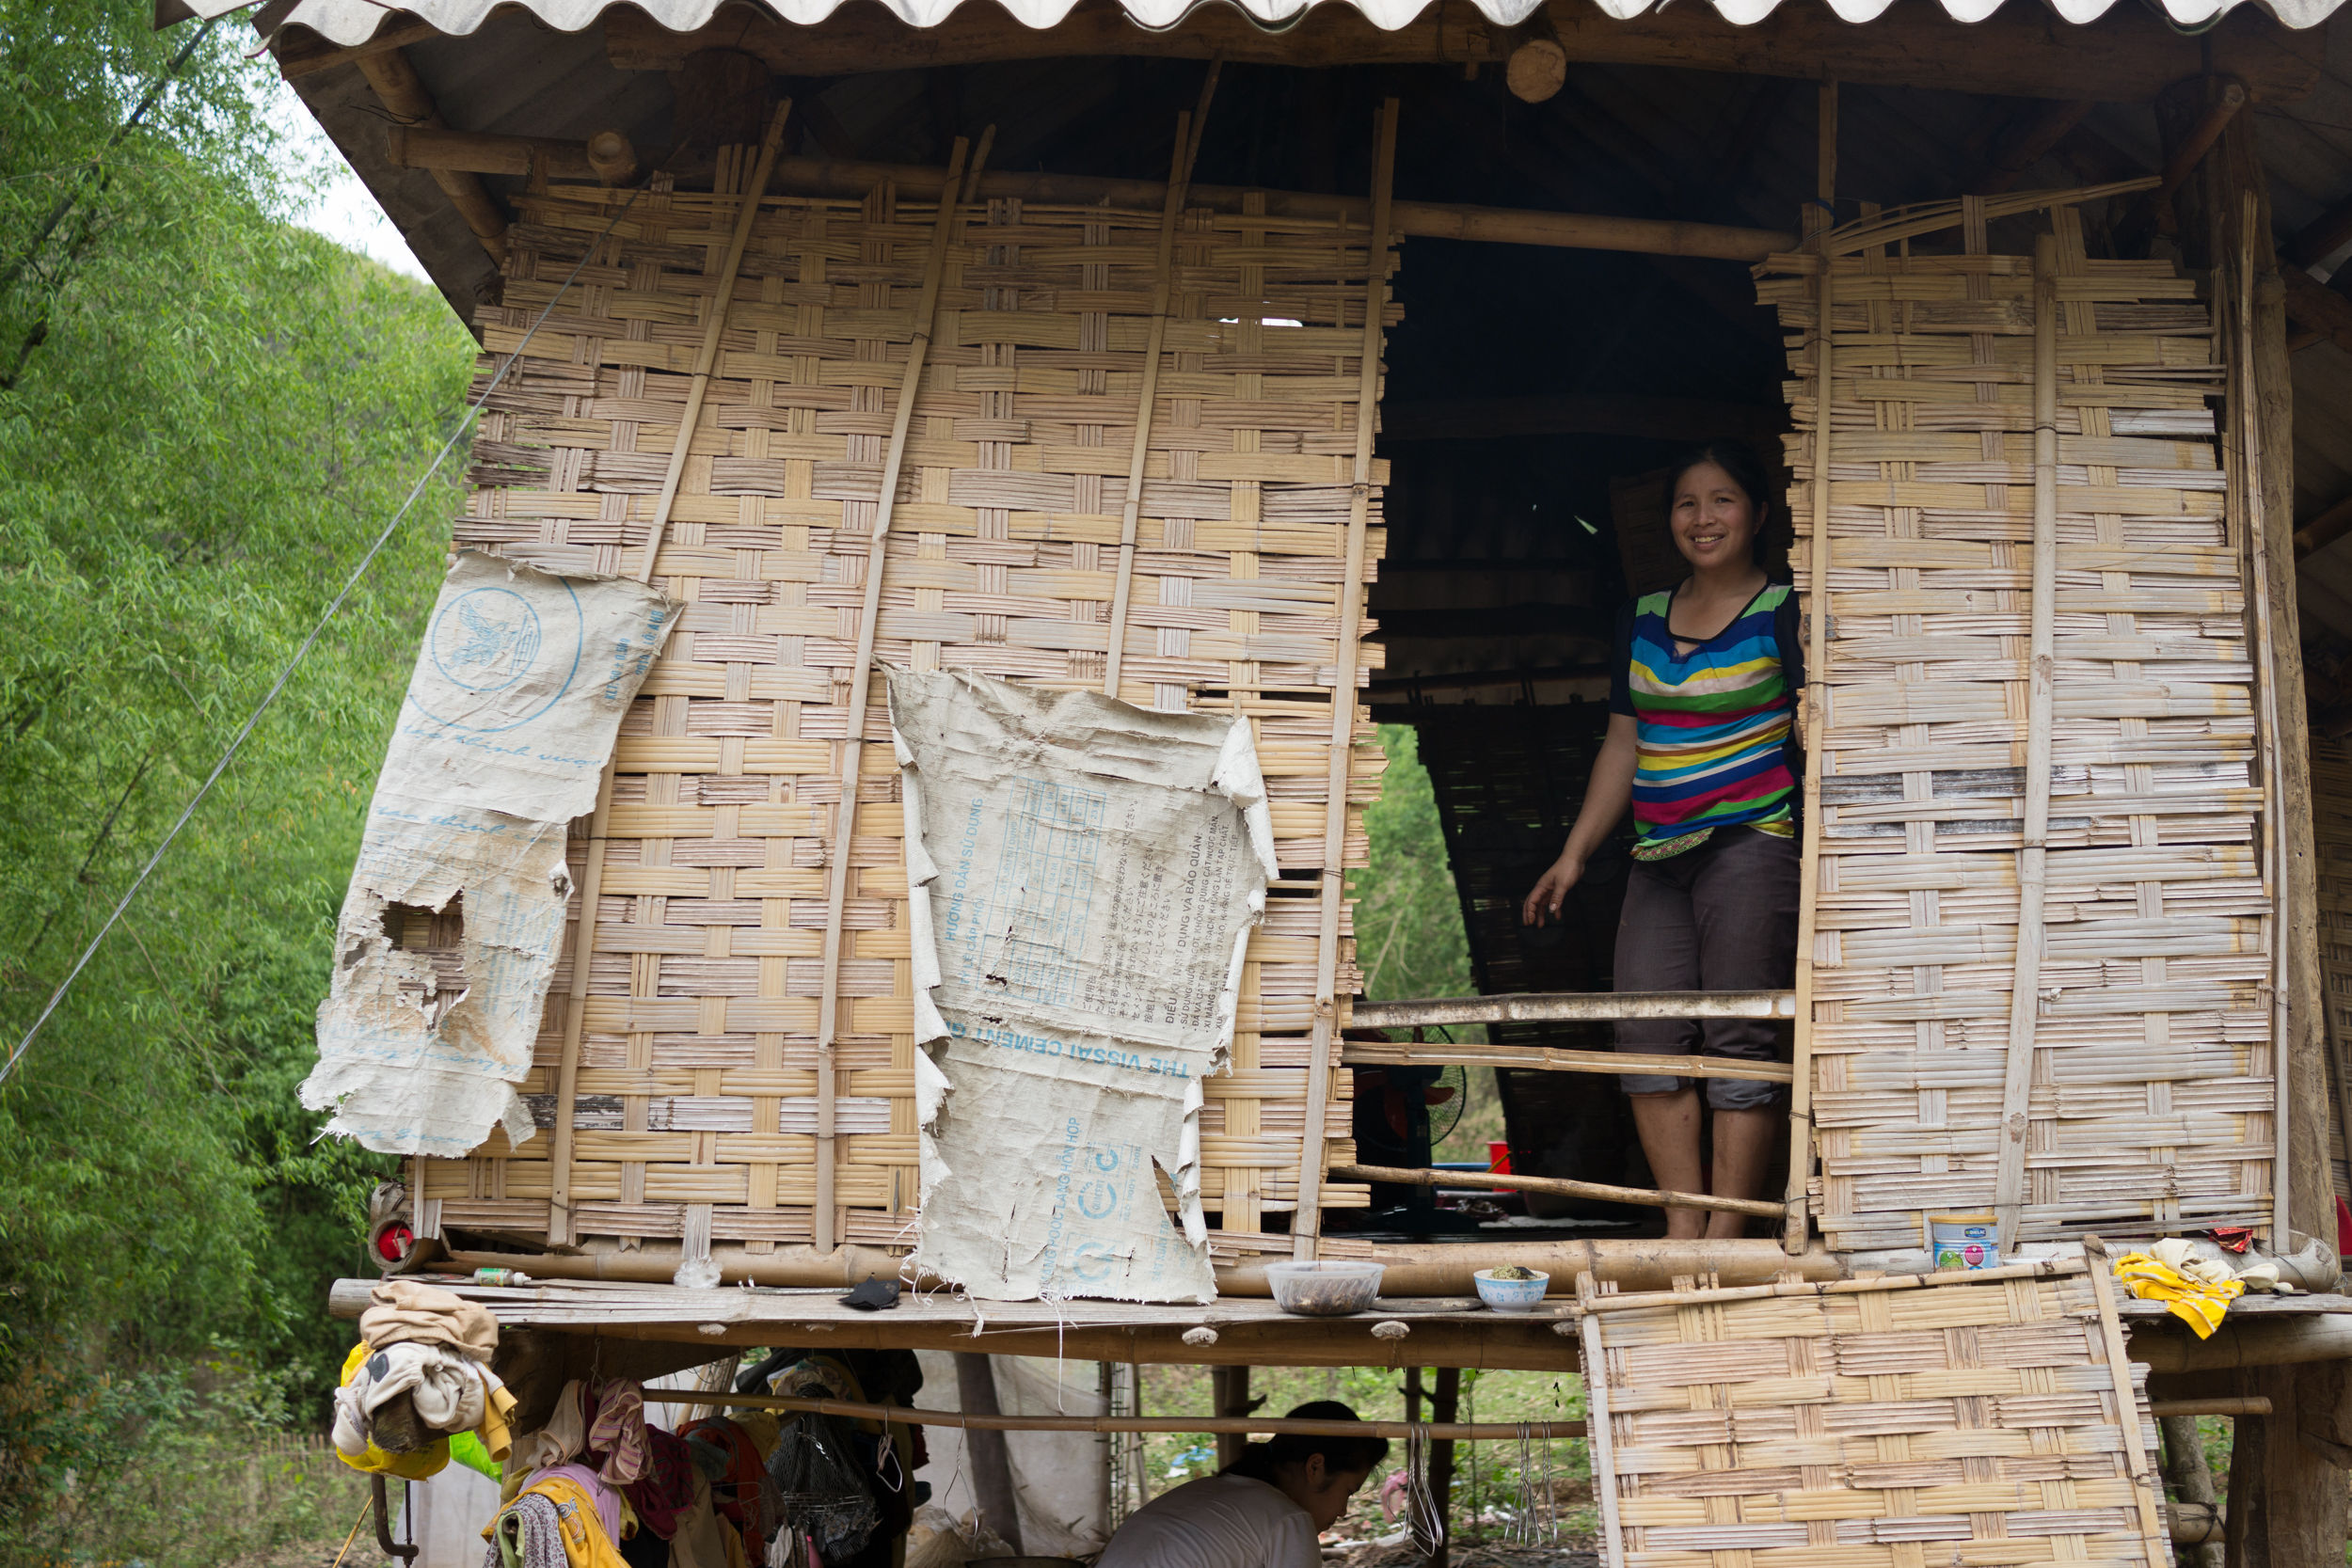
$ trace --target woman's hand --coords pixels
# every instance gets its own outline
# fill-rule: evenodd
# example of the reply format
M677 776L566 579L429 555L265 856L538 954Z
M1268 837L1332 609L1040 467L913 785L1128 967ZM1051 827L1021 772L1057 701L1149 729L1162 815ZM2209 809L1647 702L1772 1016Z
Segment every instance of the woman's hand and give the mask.
M1525 900L1522 911L1522 925L1538 927L1544 925L1547 912L1556 922L1559 917L1561 900L1579 882L1585 869L1585 860L1572 851L1566 851L1549 868Z

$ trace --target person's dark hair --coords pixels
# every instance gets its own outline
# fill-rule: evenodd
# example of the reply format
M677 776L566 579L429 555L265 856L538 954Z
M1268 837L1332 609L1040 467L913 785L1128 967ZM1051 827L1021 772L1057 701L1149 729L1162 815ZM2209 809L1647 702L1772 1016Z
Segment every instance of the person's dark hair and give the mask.
M1774 491L1770 473L1753 449L1741 440L1719 437L1678 453L1666 470L1662 505L1667 515L1671 517L1678 483L1692 467L1710 463L1722 468L1747 496L1756 510L1758 555L1780 509L1774 504Z
M1249 1444L1225 1472L1274 1483L1276 1471L1284 1466L1303 1463L1315 1453L1323 1454L1327 1473L1369 1474L1389 1454L1389 1440L1375 1435L1356 1436L1281 1434L1268 1442ZM1360 1419L1355 1411L1340 1402L1317 1400L1291 1410L1284 1419L1357 1422Z

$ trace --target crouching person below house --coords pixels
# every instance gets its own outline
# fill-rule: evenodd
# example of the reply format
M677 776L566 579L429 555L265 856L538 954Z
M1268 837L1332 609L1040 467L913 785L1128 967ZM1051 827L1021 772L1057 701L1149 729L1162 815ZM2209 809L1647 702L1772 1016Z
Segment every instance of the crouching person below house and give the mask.
M1240 1458L1219 1473L1172 1489L1130 1516L1106 1546L1095 1568L1320 1568L1319 1534L1339 1520L1350 1498L1389 1452L1388 1440L1375 1436L1283 1435L1247 1447ZM1356 1422L1356 1412L1337 1402L1314 1402L1292 1410L1286 1419Z

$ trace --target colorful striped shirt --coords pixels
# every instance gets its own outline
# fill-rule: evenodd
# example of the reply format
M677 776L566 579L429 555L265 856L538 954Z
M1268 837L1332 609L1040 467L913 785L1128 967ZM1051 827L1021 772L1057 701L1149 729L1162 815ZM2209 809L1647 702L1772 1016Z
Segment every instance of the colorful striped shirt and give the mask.
M1635 601L1619 617L1611 707L1636 720L1638 756L1632 793L1637 859L1660 860L1694 848L1719 828L1744 826L1783 836L1792 835L1799 781L1804 773L1793 726L1794 693L1804 682L1793 586L1770 581L1724 630L1682 655L1668 624L1677 591L1651 594Z

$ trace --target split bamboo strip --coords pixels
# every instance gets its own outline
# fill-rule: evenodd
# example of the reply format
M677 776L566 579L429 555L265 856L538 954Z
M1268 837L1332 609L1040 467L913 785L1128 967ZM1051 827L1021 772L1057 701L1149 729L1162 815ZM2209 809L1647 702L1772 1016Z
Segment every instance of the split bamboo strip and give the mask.
M1473 1441L1585 1436L1588 1423L1581 1420L1519 1423L1411 1423L1401 1421L1347 1421L1238 1417L994 1416L775 1395L735 1394L723 1401L732 1406L947 1429L1019 1432L1197 1433L1401 1438L1417 1432L1429 1437ZM644 1397L650 1402L691 1402L705 1395L647 1387Z
M571 1218L578 1072L596 911L600 900L617 758L606 759L591 820L582 874L573 970L564 1022L564 1042L557 1088L548 1240L564 1245L575 1238ZM719 275L719 290L711 305L671 462L649 524L637 579L649 583L675 499L678 483L705 399L744 252L771 177L792 102L788 97L778 103L764 135L755 170L740 200L736 223Z
M1814 948L1818 939L1816 910L1820 884L1821 802L1824 764L1822 731L1827 705L1826 668L1831 555L1829 515L1832 422L1827 414L1833 369L1834 273L1826 265L1816 279L1815 378L1821 390L1812 437L1812 546L1810 592L1804 603L1807 634L1805 702L1805 761L1800 849L1800 888L1796 958L1790 1132L1784 1244L1791 1256L1803 1251L1808 1240L1808 1197L1816 1157L1811 1101ZM1837 99L1836 82L1824 81L1819 89L1818 214L1808 214L1808 242L1817 246L1835 214Z
M2062 190L2033 191L1999 196L1946 200L1895 209L1892 213L1874 215L1836 230L1827 236L1822 248L1829 256L1845 256L1959 226L1963 222L1963 200L1981 201L1986 222L2060 206L2073 206L2154 188L2161 182L2153 176Z
M1717 1306L1729 1302L1934 1289L1954 1282L1953 1270L1919 1275L1887 1275L1871 1278L1816 1281L1784 1280L1763 1285L1679 1289L1671 1291L1598 1294L1579 1301L1572 1312L1578 1315L1654 1308L1661 1306ZM2081 1259L2038 1259L1965 1272L1965 1282L1976 1286L2000 1281L2062 1278L2088 1273L2088 1267Z
M1753 991L1559 992L1355 1003L1350 1011L1351 1024L1363 1028L1393 1028L1468 1023L1672 1018L1792 1019L1799 1016L1794 991L1760 990Z
M2169 1543L2169 1530L2161 1507L2162 1488L2138 1414L2143 1402L2137 1386L2117 1308L2115 1284L2105 1249L2092 1237L2086 1242L2092 1267L2087 1270L2097 1302L2099 1326L2115 1402L2116 1423L2123 1439L2123 1454L2137 1504L2142 1549L2150 1564L2166 1562Z
M1369 1182L1451 1188L1486 1187L1506 1191L1532 1191L1646 1207L1691 1209L1779 1219L1788 1213L1784 1204L1679 1192L1642 1189L1563 1179L1491 1173L1334 1164L1329 1173L1336 1179Z
M1377 1043L1349 1039L1342 1046L1342 1066L1472 1065L1620 1075L1629 1072L1682 1077L1719 1078L1782 1084L1793 1081L1789 1064L1716 1056L1577 1051L1565 1048L1428 1044L1419 1042Z
M1113 594L1104 689L1105 695L1118 698L1124 657L1144 482L1171 303L1175 239L1193 166L1221 66L1213 60L1194 112L1179 115L1174 151L1154 265L1151 325L1146 345L1136 420L1121 520L1119 560Z
M1625 1297L1581 1291L1577 1331L1582 1343L1596 1480L1610 1565L1775 1560L1894 1568L1945 1560L2072 1560L2160 1568L2170 1562L2154 1479L2145 1462L2153 1427L2138 1386L2146 1370L2126 1360L2110 1280L2077 1264L2067 1275L1948 1274L1897 1289L1830 1289L1798 1297L1702 1289Z
M2040 1006L2040 976L2046 942L2044 902L2050 798L2058 554L2057 435L2058 238L2039 236L2034 255L2033 508L2024 815L2016 874L2020 900L1999 1132L2001 1140L1994 1201L2001 1249L2007 1253L2016 1243L2025 1191L2028 1101L2034 1067L2033 1042Z
M660 491L637 578L649 583L670 517L710 384L743 259L779 151L792 100L779 102L761 142L755 169L741 198L724 260L718 273L718 290L707 310L703 338L692 370L680 427Z
M840 998L844 921L868 713L869 683L886 570L886 546L896 511L911 426L934 331L942 280L963 209L962 194L971 182L964 166L970 144L958 136L951 150L898 391L880 482L878 508L867 545L864 599L847 703L848 731L842 744L841 789L827 875L827 906L817 1040L816 1198L813 1223L819 1251L832 1251L838 1243L835 1200L838 1078L835 1051ZM972 172L984 164L993 135L993 125L985 131Z
M1373 474L1373 449L1380 392L1385 309L1389 293L1391 194L1396 151L1399 100L1386 100L1377 123L1362 341L1344 563L1340 585L1340 610L1326 797L1314 1008L1309 1050L1305 1137L1298 1170L1294 1256L1303 1260L1315 1257L1327 1148L1317 1132L1325 1118L1339 1019L1338 980L1344 906L1348 796L1357 714L1357 688Z

